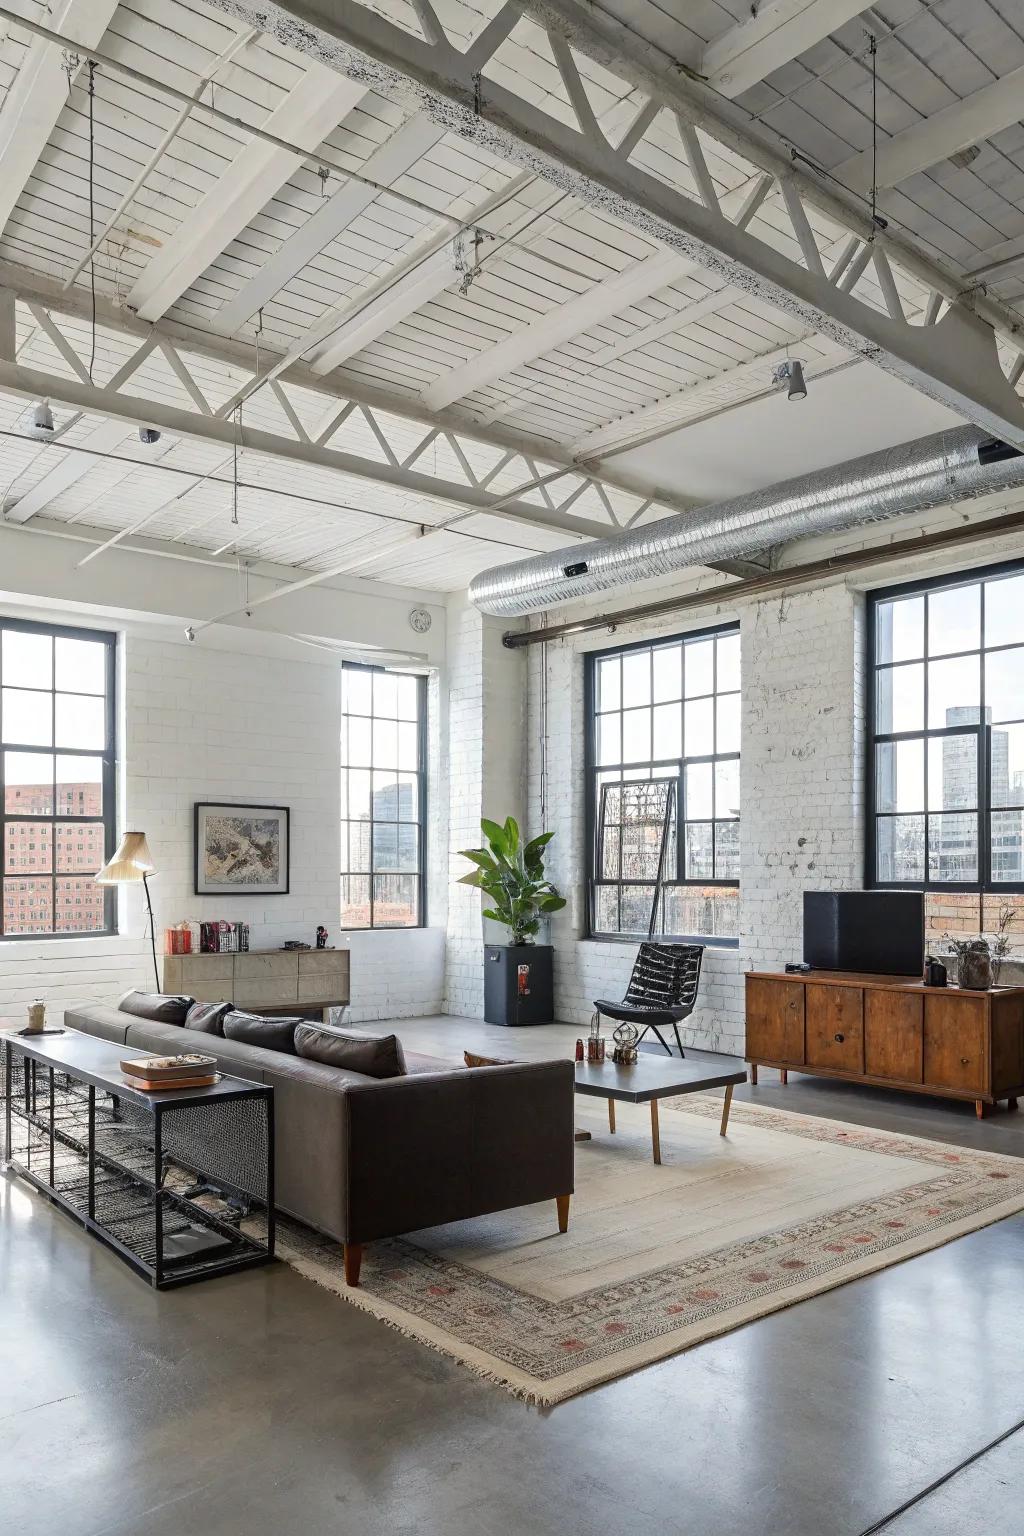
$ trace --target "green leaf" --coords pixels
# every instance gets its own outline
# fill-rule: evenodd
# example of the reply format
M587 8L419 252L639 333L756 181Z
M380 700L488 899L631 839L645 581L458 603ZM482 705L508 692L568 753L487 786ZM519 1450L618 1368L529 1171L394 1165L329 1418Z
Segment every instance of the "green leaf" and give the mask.
M514 856L519 848L520 836L518 823L510 815L506 820L504 826L504 833L510 856Z
M481 875L479 871L473 871L459 878L457 882L455 882L480 889L484 889L484 884Z
M540 905L540 909L544 912L553 912L563 909L567 904L566 898L556 895L549 895L541 900Z
M509 851L505 830L501 825L486 818L481 818L481 827L494 852L507 859Z
M460 857L464 857L485 870L490 870L494 868L494 861L491 855L486 851L477 849L460 850Z

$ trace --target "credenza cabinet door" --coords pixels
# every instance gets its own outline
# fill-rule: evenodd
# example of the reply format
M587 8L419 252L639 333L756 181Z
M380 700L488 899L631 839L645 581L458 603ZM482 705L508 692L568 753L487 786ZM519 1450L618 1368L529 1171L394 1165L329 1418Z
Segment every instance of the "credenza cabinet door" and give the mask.
M856 987L807 984L806 990L806 1065L859 1074L864 1072L863 989Z
M867 1075L907 1083L921 1083L923 1079L923 998L919 995L891 990L869 990L864 993L864 1070Z
M924 1083L973 1094L986 1092L986 1066L987 1002L983 996L968 996L951 991L944 995L928 995L924 1001L924 1048L923 1071Z
M804 987L802 983L749 977L746 989L746 1047L748 1056L752 1061L780 1062L797 1064L804 1062Z

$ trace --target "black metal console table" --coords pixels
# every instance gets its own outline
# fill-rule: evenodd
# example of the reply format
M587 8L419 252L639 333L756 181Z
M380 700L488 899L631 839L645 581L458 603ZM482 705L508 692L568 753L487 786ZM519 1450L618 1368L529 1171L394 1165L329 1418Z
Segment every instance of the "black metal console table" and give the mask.
M146 1093L130 1085L119 1067L122 1059L152 1054L69 1030L36 1039L9 1032L3 1039L4 1164L41 1191L112 1248L156 1288L166 1288L268 1262L274 1255L273 1089L226 1075L211 1087Z

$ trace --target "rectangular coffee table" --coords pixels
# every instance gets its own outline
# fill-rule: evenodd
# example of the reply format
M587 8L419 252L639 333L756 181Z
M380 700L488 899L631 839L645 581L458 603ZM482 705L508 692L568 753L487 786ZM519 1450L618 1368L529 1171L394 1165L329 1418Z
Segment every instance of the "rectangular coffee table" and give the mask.
M270 1262L274 1255L273 1088L223 1074L212 1087L145 1092L126 1081L119 1062L152 1054L71 1030L35 1038L7 1031L0 1039L4 1105L3 1163L50 1198L116 1252L158 1289Z
M720 1070L698 1061L647 1059L642 1056L633 1066L619 1066L609 1062L601 1064L577 1063L575 1093L606 1098L608 1102L609 1131L615 1133L615 1100L650 1104L654 1164L661 1164L658 1099L720 1087L726 1088L720 1134L726 1135L734 1085L747 1082L746 1069Z

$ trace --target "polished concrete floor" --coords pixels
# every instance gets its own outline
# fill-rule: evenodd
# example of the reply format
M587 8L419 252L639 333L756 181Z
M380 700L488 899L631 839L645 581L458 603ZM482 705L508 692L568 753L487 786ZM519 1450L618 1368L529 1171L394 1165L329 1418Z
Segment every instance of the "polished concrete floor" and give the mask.
M549 1536L626 1536L644 1530L695 1536L848 1536L883 1528L889 1536L956 1536L1023 1530L1024 1433L1013 1434L951 1478L948 1474L1024 1419L1024 1217L1006 1220L928 1254L790 1308L548 1411L533 1410L280 1266L156 1296L105 1249L14 1179L0 1179L0 1529L24 1536L384 1536ZM973 1109L800 1078L783 1087L766 1072L760 1088L741 1091L757 1100L1024 1156L1024 1113L975 1121ZM563 1054L576 1030L501 1031L470 1020L428 1019L397 1025L408 1045L457 1057L465 1045L530 1056Z

